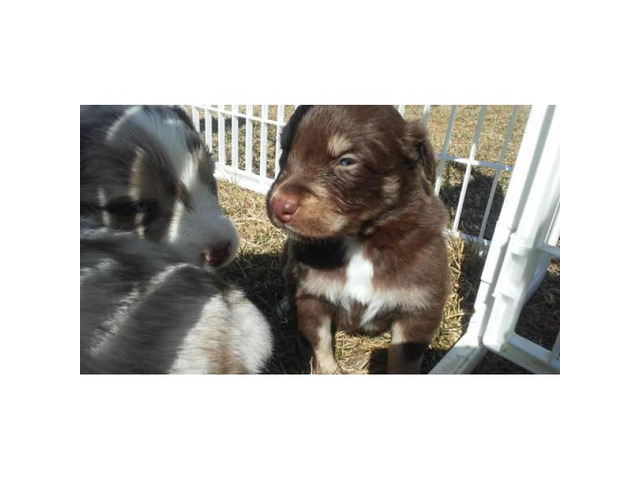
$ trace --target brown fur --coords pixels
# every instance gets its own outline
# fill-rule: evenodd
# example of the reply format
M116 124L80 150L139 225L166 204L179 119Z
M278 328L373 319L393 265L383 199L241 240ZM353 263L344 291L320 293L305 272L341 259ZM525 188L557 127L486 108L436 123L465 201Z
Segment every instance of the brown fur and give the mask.
M311 346L315 370L328 371L316 362L324 336L316 334L324 318L328 316L339 328L375 330L392 323L392 340L388 368L389 372L419 372L424 352L438 328L449 291L449 271L442 231L446 222L446 213L439 199L432 195L436 161L425 130L419 122L407 123L393 107L373 106L305 106L298 109L283 132L281 170L267 197L268 216L275 225L290 234L283 255L283 272L289 300L297 314L298 330ZM361 323L370 305L352 299L347 308L341 296L347 283L347 270L353 245L374 266L370 287L382 305L371 320ZM277 210L276 199L286 198L298 207L287 221Z

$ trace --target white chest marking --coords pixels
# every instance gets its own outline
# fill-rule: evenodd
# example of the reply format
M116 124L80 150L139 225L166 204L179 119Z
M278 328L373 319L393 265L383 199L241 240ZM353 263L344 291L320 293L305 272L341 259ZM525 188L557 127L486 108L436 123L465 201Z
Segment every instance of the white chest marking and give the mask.
M372 262L365 258L363 255L361 246L357 245L354 247L349 247L350 253L350 257L346 272L345 294L348 296L365 304L369 302L373 295L373 289L372 282L374 271Z
M324 297L332 303L340 306L349 312L356 301L366 306L360 322L361 328L381 312L396 309L408 311L427 307L430 302L430 296L422 285L403 286L380 288L374 288L373 281L375 270L373 263L363 255L362 247L358 242L352 241L347 245L346 256L346 277L344 281L334 278L326 278L320 271L303 280L303 287L305 291L313 295Z
M374 267L372 262L363 256L361 244L353 242L347 248L348 264L346 270L346 278L344 294L346 302L342 302L344 307L345 303L350 307L352 302L357 301L367 306L361 318L361 326L374 318L384 303L375 297L375 292L372 284L372 280L374 275ZM351 308L345 307L348 311Z

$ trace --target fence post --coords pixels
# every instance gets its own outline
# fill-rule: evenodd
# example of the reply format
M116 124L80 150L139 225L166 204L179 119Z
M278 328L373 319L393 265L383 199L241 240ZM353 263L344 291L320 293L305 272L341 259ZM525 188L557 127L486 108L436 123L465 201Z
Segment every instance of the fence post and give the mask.
M505 258L511 237L518 225L530 193L546 143L555 110L554 106L535 107L531 110L509 187L496 227L481 277L481 281L474 305L474 313L470 320L466 333L437 365L432 369L431 373L469 373L475 368L487 351L484 341L485 332L490 317L494 312L494 297L495 289ZM491 341L495 340L496 336L486 337Z
M500 354L506 352L507 358L532 371L548 372L557 371L556 366L549 363L551 352L514 334L519 317L540 265L547 265L549 259L546 252L550 231L556 229L554 225L560 199L559 150L560 139L557 114L553 105L545 110L538 141L520 153L531 157L530 168L527 176L529 181L522 184L526 189L515 208L505 202L506 214L513 214L511 232L499 273L493 284L493 304L483 336L483 344L493 351Z

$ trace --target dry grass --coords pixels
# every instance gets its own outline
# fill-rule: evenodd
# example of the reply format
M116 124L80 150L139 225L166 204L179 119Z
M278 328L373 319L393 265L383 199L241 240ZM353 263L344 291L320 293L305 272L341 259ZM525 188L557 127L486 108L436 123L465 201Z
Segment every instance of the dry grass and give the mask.
M283 283L280 275L279 258L285 238L267 219L264 196L246 190L227 182L220 182L220 199L224 209L237 225L241 240L239 256L223 270L225 278L243 288L270 322L275 338L274 355L267 369L268 373L300 373L304 371L297 354L295 323L278 315L277 307L283 296ZM472 312L484 259L472 245L452 236L448 243L453 285L453 290L446 307L443 322L425 357L423 371L427 371L437 363L463 334ZM559 330L559 262L553 262L540 288L524 309L516 332L548 348L552 345ZM368 336L337 331L335 337L336 358L346 373L384 373L390 332ZM465 201L460 230L471 235L477 234L493 179L493 170L472 167L472 175ZM507 106L494 106L488 108L476 158L494 161L498 159L511 108ZM463 157L469 155L480 106L458 107L449 153ZM444 171L441 197L449 207L453 219L465 168L448 163ZM429 129L435 149L441 152L451 107L436 106L431 111ZM477 369L475 373L525 373L521 369L490 353ZM519 111L505 163L513 165L529 112L526 106ZM510 173L502 173L485 237L490 238L508 185ZM273 157L275 153L275 127L269 127L269 171L273 172ZM241 120L239 127L241 139L238 145L240 164L244 168L244 126ZM259 125L254 127L254 167L259 162ZM420 118L422 111L420 106L406 106L406 117ZM230 163L231 123L227 120L227 163ZM294 108L289 105L285 111L285 121ZM217 133L214 131L214 152L217 156ZM275 107L270 107L270 118L275 119ZM259 116L258 107L254 107L254 115Z

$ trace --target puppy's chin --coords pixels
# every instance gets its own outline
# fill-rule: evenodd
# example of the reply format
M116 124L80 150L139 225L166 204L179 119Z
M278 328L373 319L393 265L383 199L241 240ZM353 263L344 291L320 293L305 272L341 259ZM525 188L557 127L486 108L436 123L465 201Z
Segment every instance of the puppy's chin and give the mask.
M294 229L285 225L282 229L289 238L297 242L308 244L318 244L333 241L342 236L343 235L336 234L329 236L323 236L315 235L311 236L307 235L303 235L299 233Z
M303 228L299 226L288 224L279 227L292 239L299 242L312 244L315 243L324 243L334 241L349 236L355 236L358 232L356 228L352 228L348 225L340 225L341 228L322 229L314 228Z
M212 272L220 269L228 265L236 258L239 247L239 241L232 238L229 256L220 263L216 265L212 265L207 262L203 253L195 255L184 251L180 248L173 244L164 242L164 243L178 259L185 263L188 263Z

